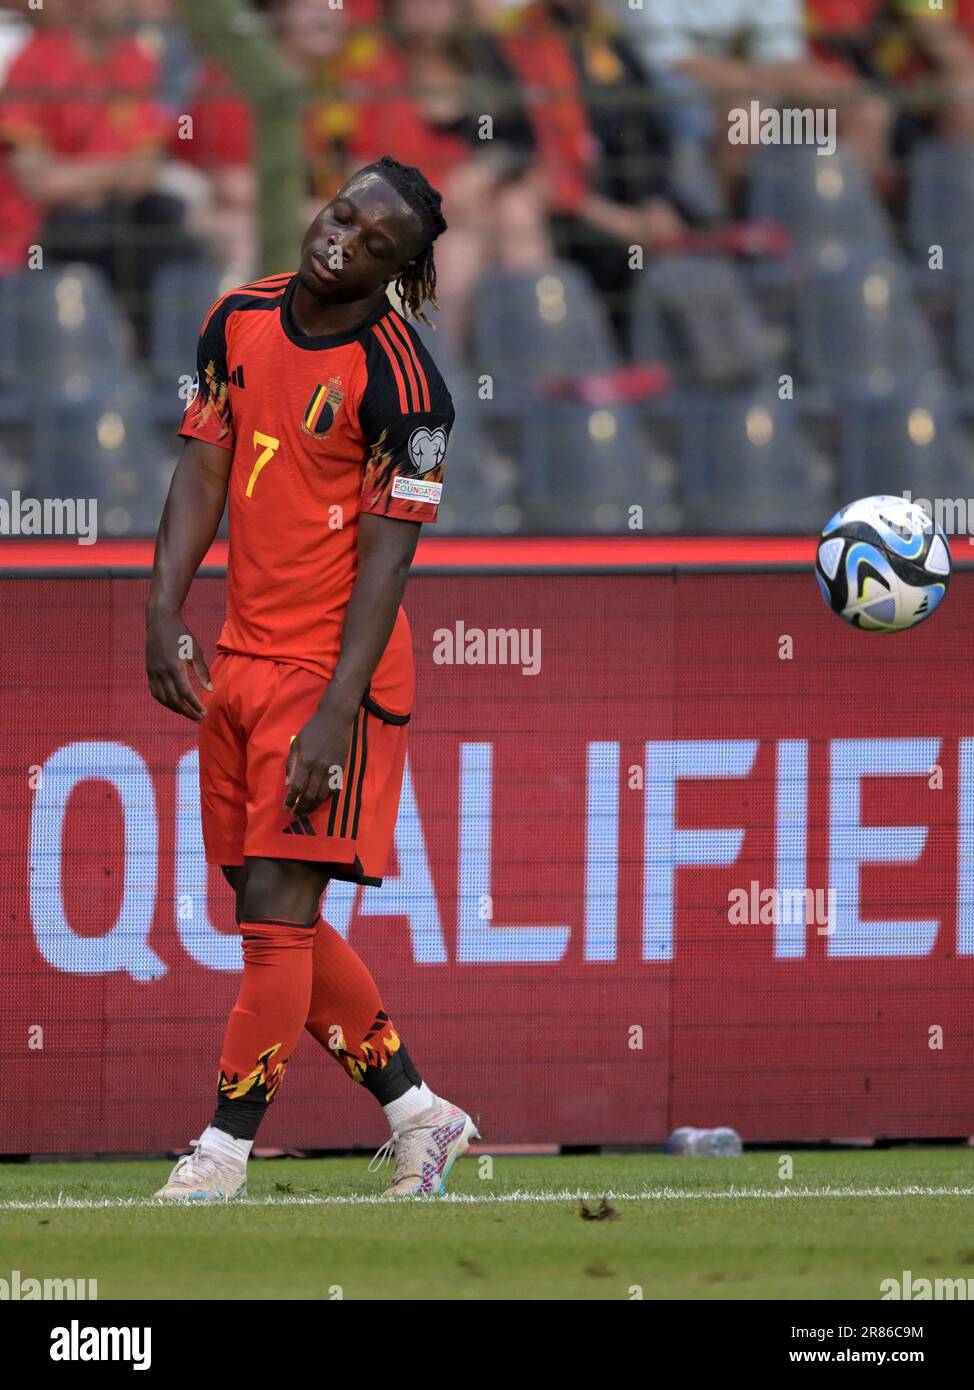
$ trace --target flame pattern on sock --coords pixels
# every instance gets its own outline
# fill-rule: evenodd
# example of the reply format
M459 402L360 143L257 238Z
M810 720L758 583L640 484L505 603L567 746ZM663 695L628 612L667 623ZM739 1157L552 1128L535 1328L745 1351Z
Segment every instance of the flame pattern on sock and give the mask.
M263 1099L267 1104L272 1100L283 1079L286 1066L286 1061L277 1062L271 1070L270 1064L283 1045L279 1042L258 1055L258 1065L246 1076L242 1079L235 1073L230 1079L221 1070L218 1075L218 1093L232 1100L247 1096L253 1099Z
M383 1069L390 1059L401 1048L401 1041L387 1014L380 1010L360 1046L357 1055L348 1051L344 1034L339 1038L336 1054L354 1080L362 1085L369 1067Z

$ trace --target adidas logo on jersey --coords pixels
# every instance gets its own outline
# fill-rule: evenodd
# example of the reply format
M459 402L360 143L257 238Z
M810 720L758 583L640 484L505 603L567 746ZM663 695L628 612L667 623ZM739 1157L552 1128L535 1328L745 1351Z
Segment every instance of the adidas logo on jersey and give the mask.
M233 369L229 378L229 383L236 386L241 389L245 389L244 372L244 368L242 364Z

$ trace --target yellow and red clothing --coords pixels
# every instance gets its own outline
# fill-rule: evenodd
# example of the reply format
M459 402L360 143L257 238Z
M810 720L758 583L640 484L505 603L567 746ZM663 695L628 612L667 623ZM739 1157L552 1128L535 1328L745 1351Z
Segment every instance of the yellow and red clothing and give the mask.
M167 140L173 122L155 96L159 73L157 56L136 37L119 38L110 44L102 57L94 58L70 30L52 29L37 33L13 61L0 94L0 141L6 147L0 161L0 195L4 210L0 239L0 270L25 268L27 249L39 234L45 210L26 195L10 169L10 147L35 144L61 158L74 160L122 158L146 147L161 147Z
M926 0L806 0L806 25L816 58L835 73L839 80L861 77L907 85L930 76L930 66L905 21L915 18L931 23L954 24L957 20L955 0L943 0L943 9L932 9Z

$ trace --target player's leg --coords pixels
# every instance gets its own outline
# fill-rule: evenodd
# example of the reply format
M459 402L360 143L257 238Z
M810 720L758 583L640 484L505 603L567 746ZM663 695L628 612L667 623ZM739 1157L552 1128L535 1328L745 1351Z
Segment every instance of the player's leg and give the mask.
M247 1161L259 1127L284 1078L286 1066L307 1020L311 996L312 950L318 922L318 905L326 879L319 867L306 861L247 859L245 869L226 874L238 893L238 914L243 943L244 966L238 997L230 1016L221 1053L216 1107L210 1124L196 1142L195 1153L182 1161L159 1196L180 1199L228 1198L245 1192Z
M222 865L221 871L234 893L235 901L235 915L238 926L242 920L243 898L247 872L246 865Z
M310 815L298 817L283 812L283 773L289 742L318 706L324 686L322 679L302 669L236 658L230 701L246 744L245 788L232 757L203 757L204 740L200 742L206 858L225 865L228 878L239 890L241 874L232 867L243 863L243 902L237 915L246 939L254 914L288 924L312 922L328 876L379 884L393 840L405 759L405 716L387 713L369 699L357 719L339 794ZM453 1162L476 1132L469 1117L428 1090L402 1049L376 1042L386 1021L375 982L355 952L324 924L311 939L324 939L316 961L312 946L312 988L301 1024L312 1018L326 1048L339 1032L349 1074L358 1076L386 1109L396 1147L396 1191L438 1191ZM247 1109L230 1093L216 1121L208 1138L241 1163L253 1140L240 1126ZM264 885L274 901L256 900L254 874L297 859L306 864L312 876L307 882L290 873ZM243 1046L244 1032L232 1020L221 1071L233 1089L230 1047ZM389 1057L402 1052L389 1068L364 1065L369 1057ZM222 833L226 819L233 820L233 835ZM242 806L247 808L245 826L238 825ZM237 1071L247 1063L237 1058Z
M220 864L237 897L237 919L243 938L244 969L237 1003L229 1023L221 1061L217 1111L211 1124L193 1145L195 1152L180 1160L165 1187L157 1195L169 1199L222 1199L244 1192L246 1158L267 1105L279 1087L288 1057L303 1029L309 1007L313 926L324 879L314 868L302 862L287 868L273 862L255 865L248 856L249 810L257 794L276 807L281 824L288 822L281 805L284 787L283 753L269 775L264 757L262 780L255 781L253 738L279 689L282 673L276 664L222 653L212 665L213 690L204 695L208 715L200 727L200 785L203 837L208 863ZM284 838L281 854L286 857L291 840Z
M345 1071L380 1103L390 1125L392 1137L379 1156L395 1155L396 1169L388 1195L426 1195L441 1192L453 1163L477 1135L473 1121L462 1110L437 1096L422 1080L385 1009L373 975L352 947L327 922L321 921L312 951L312 993L306 1029L341 1063Z
M383 1108L393 1131L405 1127L409 1120L431 1108L436 1099L419 1074L383 1006L376 982L360 956L324 919L320 919L312 952L312 995L306 1029ZM244 921L244 898L249 862L241 866L222 866L222 873L235 893L237 925Z
M286 1065L302 1032L310 1008L313 946L318 925L318 906L326 879L319 866L306 861L257 858L247 860L240 905L240 927L243 940L244 967L239 996L229 1019L221 1056L217 1106L211 1128L237 1141L236 1152L245 1159L269 1105L282 1083Z
M397 1030L383 1020L386 1013L371 975L342 937L324 929L318 936L313 985L313 1017L318 1020L326 1040L328 1024L340 1023L345 1039L346 1069L374 1094L384 1109L393 1134L384 1151L396 1157L395 1175L388 1191L397 1195L423 1195L441 1191L452 1165L478 1135L473 1121L462 1109L439 1097L423 1083L408 1054L399 1062L385 1061L393 1070L383 1078L382 1053L396 1058L403 1050L378 1040L391 1037L399 1042ZM361 883L380 882L394 841L406 755L406 724L370 700L361 717L361 747L367 748L363 779L357 784L356 815L348 822ZM345 1002L348 981L359 1002L354 1029L350 1027ZM377 1060L379 1065L369 1067L369 1059Z
M251 664L243 657L220 653L211 665L212 691L200 694L208 713L200 728L199 766L202 825L207 862L222 864L225 876L237 894L238 908L242 905L241 890L245 875L244 862L247 795L246 768L246 732L241 707L243 694L247 691ZM192 1141L193 1152L178 1161L166 1184L154 1195L167 1200L224 1199L244 1193L243 1183L236 1172L225 1173L219 1158L203 1152L202 1138Z
M423 1147L417 1142L422 1130L431 1131L422 1138L435 1146L434 1160L441 1159L440 1130L447 1139L447 1150L472 1136L472 1124L460 1126L461 1112L435 1095L421 1078L382 1002L375 979L359 955L327 922L320 920L312 951L312 988L306 1029L382 1107L405 1164L392 1185L411 1189L422 1181ZM250 860L243 866L225 866L222 871L236 894L238 923L244 920L244 894ZM456 1154L447 1152L438 1178L441 1184ZM237 1112L227 1109L228 1123L235 1120ZM219 1144L224 1142L218 1134L211 1137ZM213 1126L219 1129L219 1116Z

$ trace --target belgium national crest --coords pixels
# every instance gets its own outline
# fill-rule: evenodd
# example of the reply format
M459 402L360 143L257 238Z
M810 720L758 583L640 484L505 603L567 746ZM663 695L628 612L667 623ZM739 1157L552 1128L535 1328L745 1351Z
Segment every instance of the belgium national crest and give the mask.
M332 425L343 398L343 392L338 389L341 377L332 377L326 385L316 385L305 412L301 427L304 432L319 438L327 434Z

